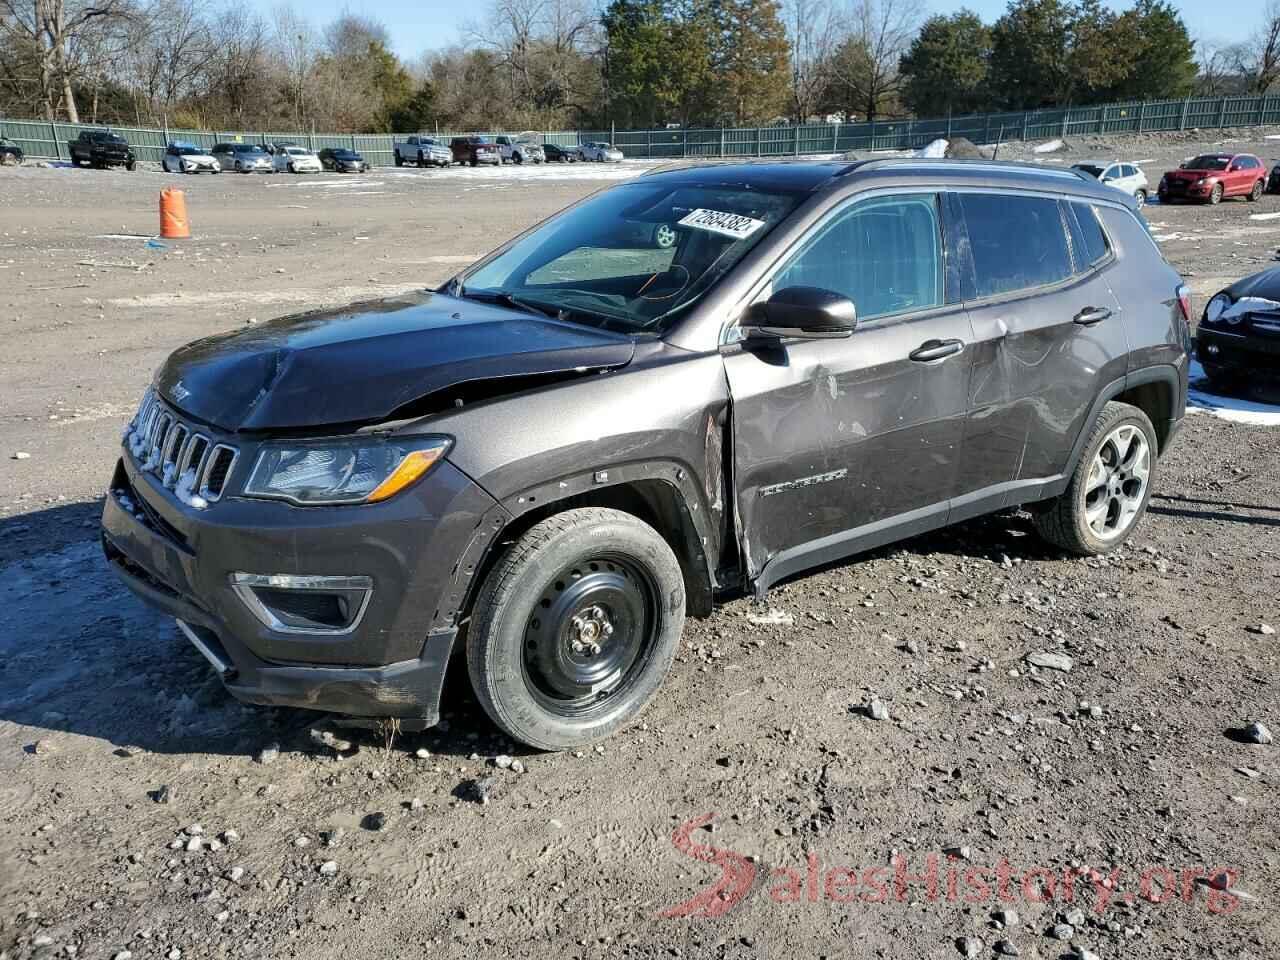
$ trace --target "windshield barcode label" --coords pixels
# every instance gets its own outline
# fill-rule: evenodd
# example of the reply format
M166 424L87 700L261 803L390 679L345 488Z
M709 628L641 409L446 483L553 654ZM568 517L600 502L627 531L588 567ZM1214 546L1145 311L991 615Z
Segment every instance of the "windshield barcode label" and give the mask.
M681 226L709 231L738 239L748 237L765 224L765 221L725 212L699 208L692 211L678 222Z

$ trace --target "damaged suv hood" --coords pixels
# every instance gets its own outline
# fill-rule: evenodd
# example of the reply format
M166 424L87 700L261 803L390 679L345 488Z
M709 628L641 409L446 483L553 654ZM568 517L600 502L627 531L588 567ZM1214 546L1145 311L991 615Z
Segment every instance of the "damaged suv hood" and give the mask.
M365 303L278 319L249 329L196 341L174 352L156 375L156 387L169 402L191 416L226 431L300 429L383 421L405 405L463 383L607 369L628 364L634 352L634 342L626 337L483 303L426 293L408 298Z

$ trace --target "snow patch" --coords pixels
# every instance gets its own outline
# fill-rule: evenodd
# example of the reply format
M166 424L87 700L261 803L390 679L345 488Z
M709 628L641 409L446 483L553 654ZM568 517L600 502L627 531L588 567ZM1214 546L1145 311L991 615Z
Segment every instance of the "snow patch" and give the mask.
M949 143L948 139L942 138L934 140L923 147L913 151L912 156L918 158L925 158L938 159L945 158Z
M1209 384L1202 368L1198 362L1193 360L1189 372L1190 387L1188 395L1188 411L1211 414L1227 421L1257 426L1280 427L1280 405L1262 403L1211 393Z
M1056 139L1037 145L1033 148L1033 153L1039 154L1052 153L1064 149L1066 145L1064 141L1060 139Z

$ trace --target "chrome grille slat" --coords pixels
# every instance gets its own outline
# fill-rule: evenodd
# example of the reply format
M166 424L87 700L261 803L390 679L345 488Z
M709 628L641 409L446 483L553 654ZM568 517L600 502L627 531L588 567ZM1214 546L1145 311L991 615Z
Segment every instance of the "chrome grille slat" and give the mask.
M208 434L200 432L186 422L161 399L154 388L149 388L125 433L124 446L140 469L158 476L164 486L174 491L180 501L199 508L221 499L239 456L238 447L216 441Z

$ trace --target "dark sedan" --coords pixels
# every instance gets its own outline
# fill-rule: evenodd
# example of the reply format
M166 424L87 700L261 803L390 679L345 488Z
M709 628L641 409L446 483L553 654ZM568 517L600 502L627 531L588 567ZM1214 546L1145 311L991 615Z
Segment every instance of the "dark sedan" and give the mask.
M24 158L24 152L20 146L14 141L6 137L0 137L0 164L7 165L14 165L21 164Z
M357 173L366 172L369 168L368 162L356 151L346 148L326 148L319 151L318 156L324 169L339 172Z
M1214 386L1229 387L1244 375L1259 373L1274 375L1280 372L1280 267L1274 267L1239 280L1210 299L1205 307L1197 333L1197 357Z
M576 148L571 149L556 144L547 143L543 145L546 162L564 162L573 163L577 161Z

